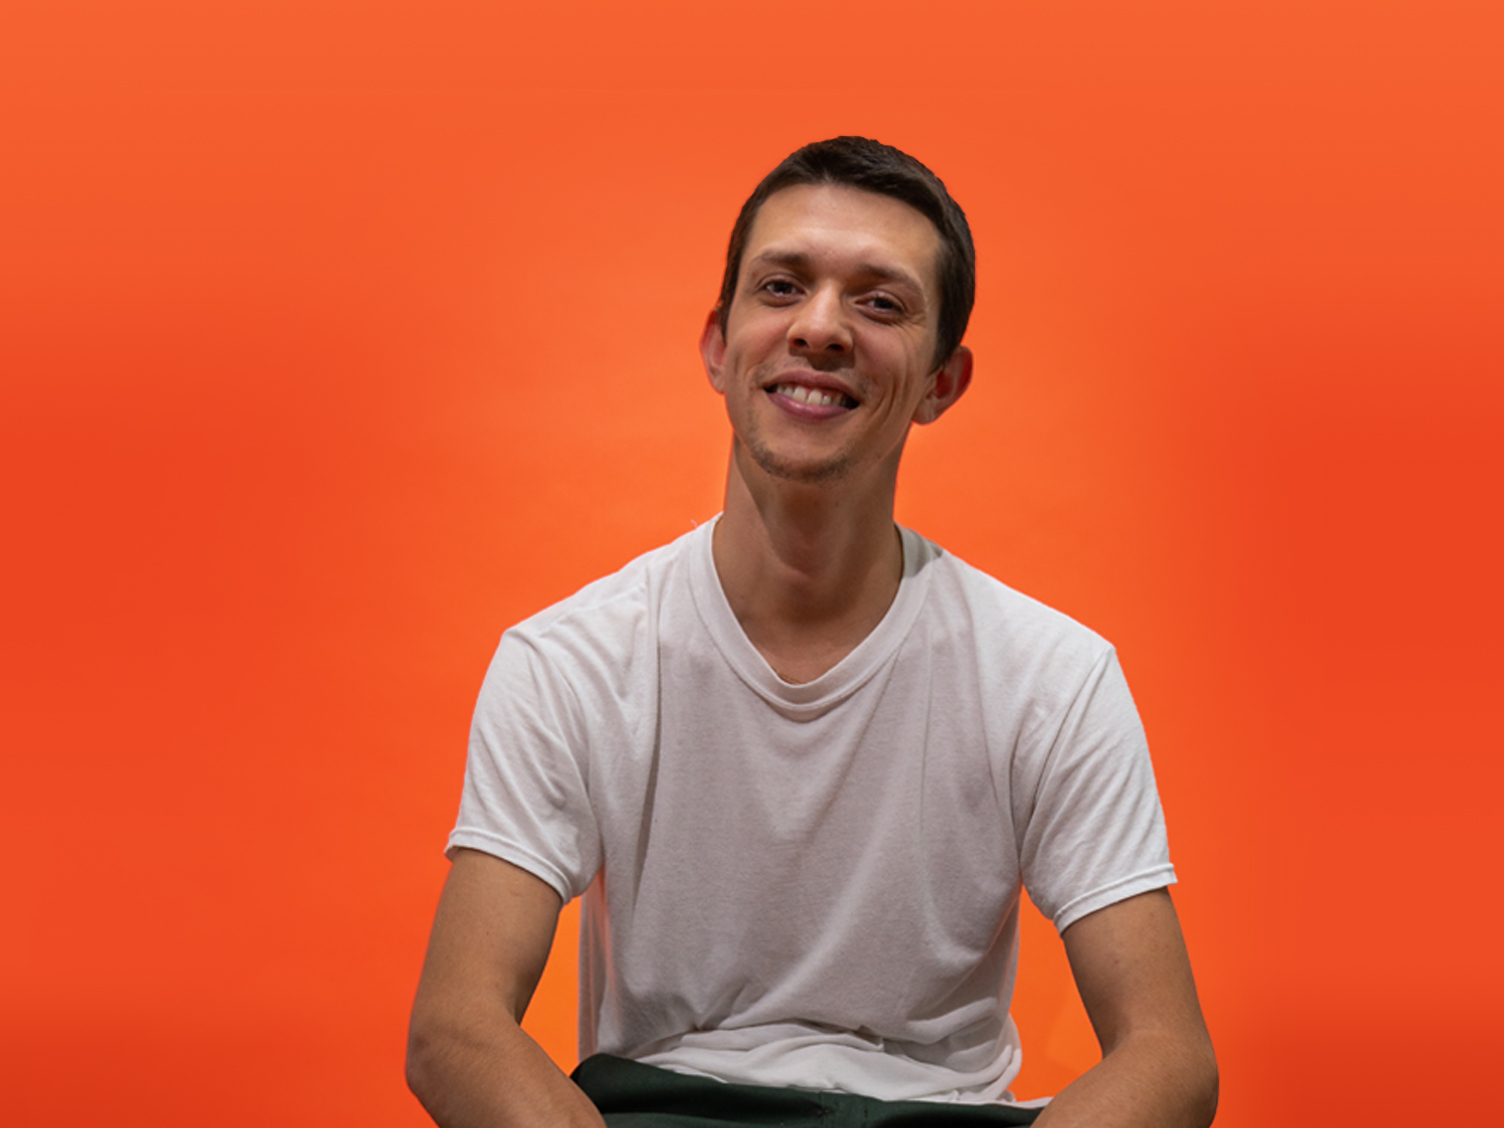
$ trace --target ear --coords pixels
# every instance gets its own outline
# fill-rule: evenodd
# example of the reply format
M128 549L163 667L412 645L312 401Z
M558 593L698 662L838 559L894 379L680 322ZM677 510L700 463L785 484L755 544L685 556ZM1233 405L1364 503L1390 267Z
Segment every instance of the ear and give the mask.
M961 345L932 377L930 390L920 403L913 418L914 422L922 425L932 423L960 398L969 386L972 374L973 358L969 349Z
M700 350L709 381L717 392L724 394L722 374L727 344L719 322L719 306L711 310L707 316L700 340Z

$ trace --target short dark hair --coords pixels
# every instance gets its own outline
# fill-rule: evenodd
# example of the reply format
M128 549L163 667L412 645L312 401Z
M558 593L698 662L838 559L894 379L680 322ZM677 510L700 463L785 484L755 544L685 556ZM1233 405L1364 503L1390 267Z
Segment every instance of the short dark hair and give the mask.
M843 136L806 145L793 153L763 178L743 205L731 232L718 307L718 319L723 334L726 329L729 309L735 294L746 241L756 216L768 198L782 189L803 185L831 185L846 186L898 199L930 219L940 235L941 247L938 263L940 306L934 367L943 365L961 343L975 299L975 249L965 215L938 177L918 160L895 148L864 137Z

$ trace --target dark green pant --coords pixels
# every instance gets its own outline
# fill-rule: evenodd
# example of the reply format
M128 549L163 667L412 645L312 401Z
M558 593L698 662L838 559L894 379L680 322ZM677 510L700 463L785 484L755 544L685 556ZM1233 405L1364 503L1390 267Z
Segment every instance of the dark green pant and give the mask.
M970 1128L1031 1124L1040 1111L1000 1105L963 1105L913 1101L888 1102L847 1094L733 1084L677 1074L663 1069L607 1055L594 1055L578 1065L572 1077L596 1105L610 1128L710 1128L727 1125L761 1125L800 1128Z

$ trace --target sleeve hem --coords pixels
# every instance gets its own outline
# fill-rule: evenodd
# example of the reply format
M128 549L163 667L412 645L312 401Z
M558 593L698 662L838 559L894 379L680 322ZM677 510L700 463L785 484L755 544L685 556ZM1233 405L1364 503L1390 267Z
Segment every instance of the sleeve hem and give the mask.
M1118 880L1075 899L1069 902L1056 913L1053 920L1058 933L1062 933L1074 922L1089 914L1136 895L1175 884L1177 880L1172 864L1166 863Z
M452 860L456 848L468 848L489 854L526 871L552 887L566 904L576 896L568 876L558 868L527 849L498 836L477 829L461 828L451 833L444 854Z

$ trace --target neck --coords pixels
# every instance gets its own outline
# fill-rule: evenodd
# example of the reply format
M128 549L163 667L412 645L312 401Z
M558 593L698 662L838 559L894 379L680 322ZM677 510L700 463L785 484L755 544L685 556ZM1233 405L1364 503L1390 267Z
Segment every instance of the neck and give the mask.
M897 468L861 482L846 480L811 485L774 479L760 471L737 444L733 449L724 513L713 534L713 558L726 597L749 639L779 675L792 682L811 681L846 657L879 623L896 595L902 573L902 546L892 517Z

